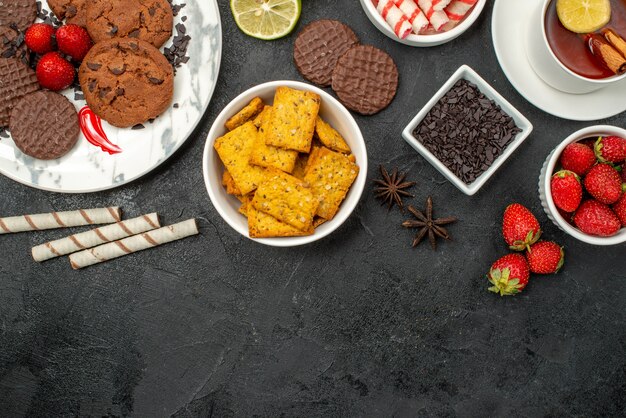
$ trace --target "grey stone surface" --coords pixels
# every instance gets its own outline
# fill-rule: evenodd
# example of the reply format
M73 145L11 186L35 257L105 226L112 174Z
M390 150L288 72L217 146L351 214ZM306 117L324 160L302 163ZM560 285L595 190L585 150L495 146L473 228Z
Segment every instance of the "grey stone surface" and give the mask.
M556 229L542 212L536 186L540 168L548 152L568 134L591 123L564 122L531 106L512 88L497 64L490 38L491 1L474 27L461 38L445 46L418 50L392 42L372 27L356 1L305 0L299 27L318 18L338 18L351 25L362 41L385 49L396 59L401 75L400 91L389 109L374 117L356 117L367 142L370 159L369 181L376 176L378 163L402 168L417 182L415 205L421 205L432 194L437 215L456 215L462 220L450 228L455 241L442 244L436 253L426 246L411 249L411 233L399 227L405 215L379 207L369 184L357 211L337 232L325 240L302 248L280 249L259 246L233 232L212 207L203 184L201 164L204 139L219 110L244 89L271 79L301 79L291 62L293 36L271 43L248 38L235 27L226 0L219 0L224 28L224 54L220 81L210 108L193 137L169 162L145 178L115 191L77 196L45 193L0 177L0 215L120 204L129 217L157 210L168 223L194 216L200 218L201 236L74 273L64 259L37 265L28 254L32 246L63 234L55 231L0 237L0 417L96 416L111 415L196 417L200 416L624 416L626 412L626 245L602 249L579 243ZM400 139L401 129L459 65L471 65L535 124L535 132L479 194L471 198L460 193ZM487 292L484 275L492 261L507 252L499 232L502 210L514 200L526 204L538 215L547 236L565 245L568 261L559 276L535 277L525 292L516 298L501 298ZM623 115L602 122L625 126Z

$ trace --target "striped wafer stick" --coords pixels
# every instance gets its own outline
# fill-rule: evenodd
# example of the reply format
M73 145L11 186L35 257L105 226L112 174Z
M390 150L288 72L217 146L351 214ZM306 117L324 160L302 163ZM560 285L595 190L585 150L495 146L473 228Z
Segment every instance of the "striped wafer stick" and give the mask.
M445 11L450 21L457 23L461 21L472 7L477 3L477 0L454 0L450 5L446 7Z
M199 233L195 219L191 219L186 221L119 240L90 249L69 255L70 263L73 269L79 269L107 261L136 252L140 251L185 238Z
M74 235L37 246L32 249L32 255L35 261L40 262L83 250L155 229L160 227L157 213L153 213L128 220L109 225Z
M422 11L413 0L394 0L395 5L406 15L413 28L413 33L418 34L428 26L429 22L425 15Z
M121 220L121 212L119 207L110 207L106 208L88 209L74 211L62 212L54 212L46 214L39 214L18 216L14 217L0 218L0 234L16 233L21 232L42 230L99 224L105 224L117 222Z
M435 31L439 31L445 24L449 22L449 19L444 11L440 10L435 10L433 4L433 0L418 0L418 4L420 8L424 13L428 19L431 25Z
M412 25L409 23L408 18L401 10L396 7L393 0L379 0L377 7L378 11L397 36L401 39L406 38L413 30Z

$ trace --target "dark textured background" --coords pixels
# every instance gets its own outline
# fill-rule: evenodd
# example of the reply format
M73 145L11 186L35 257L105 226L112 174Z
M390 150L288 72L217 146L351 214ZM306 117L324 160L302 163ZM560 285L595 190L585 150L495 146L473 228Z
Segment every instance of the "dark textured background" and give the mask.
M200 236L74 273L65 258L39 265L30 259L29 247L64 235L62 231L0 236L0 417L135 415L139 416L388 416L617 416L626 414L626 246L598 248L579 243L557 230L541 211L536 185L540 167L551 149L573 131L591 124L558 120L531 106L512 88L497 64L490 39L491 0L475 26L461 38L445 46L427 49L408 48L386 38L370 24L357 1L305 0L299 27L318 18L338 18L350 24L363 42L383 48L395 58L401 73L401 88L390 108L377 116L357 118L366 139L370 160L369 182L380 163L407 170L417 183L415 204L419 206L432 194L437 215L456 215L462 220L450 228L455 242L442 244L436 254L427 245L411 249L412 234L399 226L405 215L379 207L369 183L357 211L334 235L312 245L293 249L268 248L244 239L225 224L210 203L202 180L201 161L205 137L217 113L240 92L263 81L300 78L291 61L293 37L266 43L242 35L234 24L226 0L220 0L225 39L221 75L211 106L193 136L171 160L140 181L114 191L78 196L40 192L0 176L0 215L10 215L119 204L129 217L157 210L166 223L198 216L203 231ZM459 65L471 65L535 124L535 132L478 196L469 198L457 190L401 140L401 129ZM506 252L499 230L502 210L514 200L526 204L538 215L547 236L565 244L568 262L559 276L535 277L523 295L503 299L487 292L484 275L491 262ZM622 115L602 122L624 126L626 118Z

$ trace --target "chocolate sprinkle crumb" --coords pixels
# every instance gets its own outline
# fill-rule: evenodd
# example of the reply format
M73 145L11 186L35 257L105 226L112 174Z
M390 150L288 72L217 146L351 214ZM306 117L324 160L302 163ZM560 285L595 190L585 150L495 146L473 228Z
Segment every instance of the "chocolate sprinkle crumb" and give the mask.
M473 84L465 80L459 80L433 107L412 134L450 170L466 184L471 184L492 165L521 131L510 116L503 111L495 102L488 98Z
M8 139L10 137L6 128L4 127L0 127L0 138Z
M175 103L174 102L173 107L177 109L178 107L179 109L179 104L177 103Z
M188 62L190 58L187 54L188 45L191 38L186 32L186 27L182 22L175 25L176 32L171 45L164 48L164 54L174 69L174 71L182 65ZM176 16L177 10L174 8L178 6L172 5L172 6ZM186 21L186 16L184 16L180 19L184 22ZM185 7L184 3L180 8Z

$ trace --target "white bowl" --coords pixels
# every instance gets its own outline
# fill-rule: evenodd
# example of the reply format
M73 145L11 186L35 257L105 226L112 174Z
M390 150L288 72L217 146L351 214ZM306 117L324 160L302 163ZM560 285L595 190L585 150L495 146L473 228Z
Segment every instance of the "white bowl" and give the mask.
M555 225L571 236L583 242L595 245L604 246L620 244L626 242L626 228L622 228L617 234L611 237L601 237L589 235L582 232L574 226L568 223L559 213L554 203L551 192L551 181L552 175L556 170L560 156L567 145L574 142L577 142L586 138L613 135L626 138L626 130L618 127L605 125L597 125L582 129L572 134L553 150L547 158L542 168L539 179L539 192L541 201L545 212Z
M383 33L390 38L400 43L416 47L430 47L440 45L451 41L459 36L467 30L475 22L482 12L486 4L486 0L478 0L468 16L456 26L450 30L445 32L435 34L423 35L419 35L411 34L404 39L398 38L379 13L371 0L360 0L362 6L370 21Z
M459 189L469 196L474 195L495 173L498 169L514 152L529 135L533 131L533 126L523 115L472 69L466 65L462 65L421 110L403 131L403 139L432 164L442 174ZM504 112L511 116L521 131L489 168L472 183L468 185L459 178L449 169L418 140L413 136L413 132L432 108L453 86L459 79L464 79L476 85L479 90L487 97L499 105Z
M343 136L353 153L360 168L359 173L347 196L334 219L318 227L313 235L302 237L270 238L254 239L254 241L267 245L279 247L289 247L307 244L318 240L330 234L346 221L355 208L361 197L366 182L368 163L365 141L355 120L345 107L333 97L321 89L302 82L282 80L265 83L254 87L242 93L228 104L217 117L210 130L206 142L203 158L204 179L211 202L222 217L230 226L242 235L249 238L247 219L238 212L241 203L233 196L227 194L221 183L223 171L223 165L214 148L215 140L227 133L224 124L227 119L235 114L255 97L260 97L266 104L271 104L277 87L282 86L315 92L322 98L320 116L331 125Z

